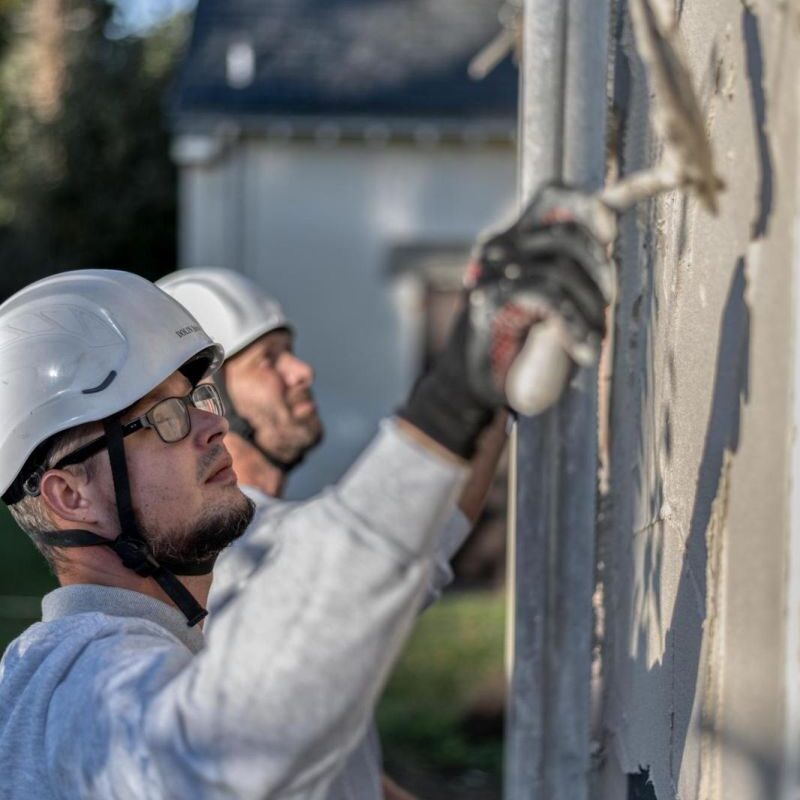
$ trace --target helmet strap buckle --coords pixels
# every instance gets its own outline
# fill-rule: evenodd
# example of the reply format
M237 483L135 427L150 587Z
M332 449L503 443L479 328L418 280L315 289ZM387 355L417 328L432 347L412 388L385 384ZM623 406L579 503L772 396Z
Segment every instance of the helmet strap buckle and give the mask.
M46 471L46 469L43 465L36 468L24 481L22 487L25 495L32 497L38 497L40 493L40 489L41 479Z
M109 544L120 559L124 567L131 570L141 577L152 577L160 567L148 545L145 541L124 536L121 536Z

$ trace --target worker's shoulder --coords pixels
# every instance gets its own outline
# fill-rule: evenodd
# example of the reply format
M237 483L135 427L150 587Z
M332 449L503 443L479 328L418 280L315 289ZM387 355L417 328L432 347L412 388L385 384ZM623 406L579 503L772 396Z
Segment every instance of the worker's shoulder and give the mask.
M190 650L157 623L141 618L118 616L91 610L34 624L9 645L0 664L0 765L4 766L0 780L0 798L51 797L46 791L30 793L31 783L50 784L56 774L73 786L57 796L89 796L76 788L82 778L79 773L88 763L105 775L109 752L115 752L114 760L125 759L118 748L109 750L109 742L123 730L125 746L132 759L140 740L135 733L143 728L145 712L164 686L168 685L192 657ZM101 792L92 796L112 796ZM12 761L10 773L5 767Z
M143 618L116 616L98 611L73 614L32 625L8 646L0 663L0 696L34 679L48 683L91 677L93 681L107 668L113 670L124 664L138 663L143 666L150 661L174 660L177 665L191 658L191 652L164 628L155 622Z

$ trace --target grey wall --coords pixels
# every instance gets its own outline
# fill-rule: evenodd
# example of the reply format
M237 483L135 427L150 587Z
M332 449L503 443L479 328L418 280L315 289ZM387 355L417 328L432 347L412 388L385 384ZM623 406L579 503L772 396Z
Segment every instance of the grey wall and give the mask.
M181 266L224 265L258 278L284 305L298 329L297 351L317 368L317 393L328 432L325 443L292 478L289 489L294 496L304 496L335 479L370 438L380 418L392 412L407 391L419 367L420 285L411 279L393 279L388 271L390 250L396 245L471 243L477 233L513 213L516 163L514 147L389 145L372 147L357 143L332 145L247 139L238 142L209 164L181 168Z
M624 774L648 767L658 798L777 799L787 720L787 688L798 656L787 652L787 612L797 613L787 599L791 481L789 458L796 420L792 413L794 306L792 299L793 231L798 211L797 181L799 4L732 0L678 0L666 4L675 8L721 172L728 184L717 219L676 193L628 215L622 224L621 297L616 319L610 423L609 515L601 535L605 589L604 699L605 763L597 791L600 798L626 798ZM621 35L629 74L616 82L622 129L619 152L625 171L654 162L659 150L647 126L649 95L626 28Z

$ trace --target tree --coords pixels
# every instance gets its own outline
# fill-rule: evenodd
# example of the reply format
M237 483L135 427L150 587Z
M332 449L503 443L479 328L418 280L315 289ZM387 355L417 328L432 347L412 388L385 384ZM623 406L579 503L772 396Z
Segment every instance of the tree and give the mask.
M2 34L2 9L11 2L10 16L21 22L23 33L0 51L0 258L5 265L0 291L10 292L34 279L59 270L90 266L129 269L152 279L174 269L176 258L176 171L169 157L169 138L164 119L163 101L186 30L186 18L177 18L145 36L110 37L108 33L114 7L108 0L36 0L24 9L9 0L0 0L0 38ZM38 3L50 5L47 25L34 13ZM52 13L61 14L57 23L53 23Z

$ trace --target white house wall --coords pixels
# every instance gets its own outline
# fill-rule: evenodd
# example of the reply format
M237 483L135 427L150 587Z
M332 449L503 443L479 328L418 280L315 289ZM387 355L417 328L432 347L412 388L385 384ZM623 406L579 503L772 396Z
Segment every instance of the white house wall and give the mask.
M788 521L791 441L797 435L791 413L793 308L792 301L793 223L797 215L798 71L800 12L797 3L741 2L737 0L671 0L663 5L680 12L680 28L706 113L706 122L727 187L717 219L674 194L626 218L623 224L621 294L617 317L611 424L611 493L603 544L606 583L604 664L606 748L604 800L626 800L620 774L648 769L658 800L772 800L778 797L786 715L786 664L797 673L797 653L786 654ZM628 111L624 114L622 158L628 171L651 162L659 154L648 133L648 93L639 64L634 59Z
M281 300L298 330L297 351L317 368L316 390L327 429L326 441L293 478L290 489L294 496L303 496L336 478L371 436L379 420L391 412L406 393L419 365L419 299L413 279L393 279L387 270L391 247L401 245L470 243L477 233L513 214L516 192L516 155L513 147L387 145L379 148L352 143L332 145L247 139L238 143L212 165L184 167L181 171L181 266L226 265L253 276Z

